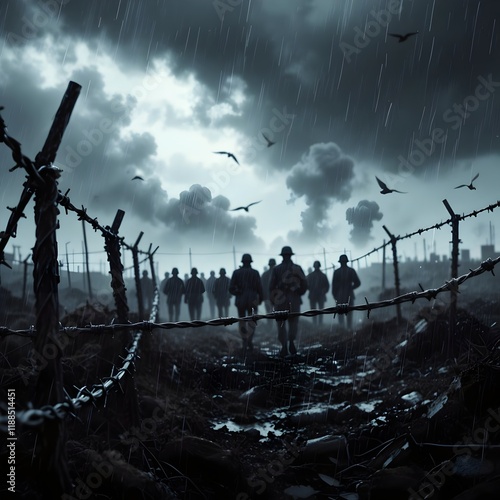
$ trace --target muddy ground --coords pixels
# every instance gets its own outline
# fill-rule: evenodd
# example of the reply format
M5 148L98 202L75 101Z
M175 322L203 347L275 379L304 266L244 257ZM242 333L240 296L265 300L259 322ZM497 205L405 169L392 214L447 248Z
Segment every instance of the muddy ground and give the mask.
M500 485L500 357L498 351L497 301L480 299L470 311L459 310L456 326L450 334L447 309L436 307L415 308L415 314L398 324L395 318L380 320L363 319L352 333L339 327L336 319L325 316L323 326L314 325L309 319L301 319L297 356L279 358L275 324L265 321L258 324L253 353L243 355L236 326L153 331L149 351L142 349L134 377L135 391L127 399L120 393L109 395L106 409L99 401L66 420L66 455L73 488L66 498L177 499L329 499L474 499L497 498ZM74 398L77 388L94 382L93 375L106 364L96 337L79 337L65 347L64 375L67 392ZM31 397L37 370L30 370L29 348L12 339L2 342L2 389L16 387L18 408L24 408ZM41 498L39 479L30 467L32 450L21 448L33 435L27 428L19 438L17 482L20 498ZM90 314L94 323L108 323L114 312L98 305L81 308L62 320L64 325L85 324ZM127 407L136 395L140 412L135 423ZM2 468L7 457L1 456Z

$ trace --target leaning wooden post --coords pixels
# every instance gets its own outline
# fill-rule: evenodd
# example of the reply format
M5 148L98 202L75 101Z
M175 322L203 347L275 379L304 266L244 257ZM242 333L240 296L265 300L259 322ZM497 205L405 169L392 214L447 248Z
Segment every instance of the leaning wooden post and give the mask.
M144 305L141 284L140 278L139 257L139 252L138 245L144 233L141 231L135 243L132 248L133 261L135 282L136 286L136 291L138 303L138 309L139 319L142 320L144 319Z
M119 228L125 214L124 210L118 210L111 227L107 226L108 232L104 234L106 251L110 269L111 279L111 285L117 313L118 324L129 324L129 309L126 294L126 288L123 276L123 266L121 261L120 242L118 235ZM117 418L129 426L137 426L140 421L137 393L133 377L126 377L123 381L123 396L115 393L108 395L108 408L114 413L113 418ZM114 365L119 365L121 356L132 340L132 335L128 332L119 332L115 338L107 334L102 338L103 357ZM122 411L123 405L122 396L125 402L125 412Z
M397 252L397 238L392 234L390 232L384 224L383 228L389 236L392 248L395 280L395 284L396 296L400 296L400 287L399 270ZM398 323L401 323L402 319L401 309L401 305L398 303L396 306Z
M28 264L28 260L31 256L31 254L29 254L23 261L23 285L22 298L22 302L23 306L26 306L27 302L27 282Z
M459 241L459 224L460 216L455 213L446 199L442 200L451 217L452 233L452 244L451 267L451 279L458 278ZM457 304L457 296L458 290L452 287L450 291L449 326L449 337L448 354L451 354L451 343L454 332L456 322Z
M89 265L89 256L87 240L86 231L86 226L85 228L86 221L82 219L83 243L84 241L84 252L86 272L89 298L92 299L93 297L91 282L90 272Z
M148 255L150 266L152 278L153 287L155 291L155 294L159 293L158 285L156 277L156 273L154 263L154 258L153 260L154 255L158 249L158 245L152 253L151 250L152 245L151 244L148 250ZM158 307L156 307L156 312L155 316L153 320L155 322L157 322L159 318L158 315Z
M382 263L382 290L385 291L386 285L386 247L385 240L383 240L383 247L382 252L383 250Z
M110 268L111 280L111 285L117 313L118 322L124 324L128 322L129 309L126 294L126 288L123 276L123 266L121 262L120 241L118 235L118 231L125 213L123 210L118 210L116 214L115 218L111 227L106 227L110 230L105 236L105 248Z
M33 250L33 272L36 316L36 335L33 342L33 346L44 366L40 369L34 399L35 406L53 405L64 400L63 374L60 360L62 355L59 338L59 303L58 299L59 267L56 234L59 211L57 207L58 194L57 179L60 175L60 169L52 165L81 88L77 83L70 82L55 117L48 136L42 150L35 159L36 176L33 180L35 187L35 205L36 241ZM59 419L46 420L38 430L34 455L36 468L41 484L44 499L60 498L69 489L70 481L64 447L63 424Z

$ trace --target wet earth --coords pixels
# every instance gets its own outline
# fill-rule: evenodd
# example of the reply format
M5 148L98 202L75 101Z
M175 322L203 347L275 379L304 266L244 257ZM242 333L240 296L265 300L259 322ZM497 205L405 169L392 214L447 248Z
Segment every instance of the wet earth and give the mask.
M363 320L353 333L339 327L337 321L325 316L323 325L315 325L308 319L301 319L297 355L280 358L275 325L264 321L258 325L252 353L242 353L237 326L153 331L148 352L143 349L133 379L132 393L110 395L105 409L99 402L66 421L66 453L74 490L68 498L288 499L395 499L399 498L472 499L497 498L500 482L500 357L497 344L500 332L491 314L496 314L496 304L481 300L474 306L480 320L470 311L459 310L455 327L450 330L448 310L430 307L418 309L414 316L398 324L395 318L382 321ZM100 362L100 346L95 340L80 338L67 347L63 368L66 388L87 385ZM28 467L17 472L27 498L38 498L36 476ZM85 323L85 309L68 316L63 324ZM126 407L136 397L140 412L135 421ZM4 368L3 381L10 380L17 367ZM111 311L95 309L105 324Z

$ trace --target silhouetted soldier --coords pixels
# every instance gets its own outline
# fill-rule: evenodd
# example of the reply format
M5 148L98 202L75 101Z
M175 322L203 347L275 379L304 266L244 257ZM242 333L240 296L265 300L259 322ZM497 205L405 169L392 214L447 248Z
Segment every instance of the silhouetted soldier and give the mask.
M266 313L269 314L272 310L272 304L270 300L269 289L269 285L271 277L272 271L276 264L276 259L272 258L268 260L269 269L261 274L261 279L263 291L263 297ZM272 319L268 319L268 323L272 323L273 321Z
M326 295L329 290L329 282L327 276L322 272L320 270L321 265L319 261L315 261L313 265L314 271L310 272L307 277L307 281L309 292L310 309L323 309L326 299ZM323 314L318 316L313 316L313 324L323 324Z
M258 305L263 301L263 291L259 272L251 267L252 258L250 254L243 254L241 261L243 266L234 271L230 283L229 289L230 293L236 297L235 302L238 312L239 317L249 316L257 312ZM256 322L252 321L247 322L239 321L239 329L243 344L243 350L253 350L253 338L256 326Z
M144 270L142 273L142 277L140 281L142 294L143 304L144 311L149 315L150 311L151 311L154 293L153 281L148 275L148 271Z
M229 315L230 296L231 296L229 291L230 279L226 276L226 272L225 268L221 268L219 273L219 277L215 280L213 292L216 302L218 310L219 317L228 317Z
M168 280L170 276L170 274L169 272L165 272L164 274L164 278L161 282L159 288L159 290L163 293L164 293L165 285ZM159 311L160 309L160 303L159 305Z
M203 283L201 279L197 277L198 272L196 268L192 268L191 273L191 278L188 279L185 288L185 301L188 305L189 312L191 321L200 319L203 300L203 293L205 292L205 288Z
M179 271L175 266L172 270L172 277L167 280L162 291L167 295L167 306L169 318L169 321L179 322L179 320L182 297L185 293L185 286L183 280L178 277Z
M355 270L347 265L349 261L348 256L344 254L339 257L340 268L334 271L332 282L332 293L337 305L343 304L352 305L355 297L354 290L359 287L361 283ZM347 313L347 325L348 329L352 329L352 313ZM339 313L339 322L343 327L344 323L344 315Z
M215 316L215 297L213 293L214 285L216 280L215 273L214 271L210 271L210 277L206 280L205 287L207 294L209 304L210 314L210 318L214 318Z
M291 257L294 254L289 246L284 246L280 254L283 258L283 262L275 267L272 272L269 288L270 292L270 299L276 311L300 312L300 306L302 302L301 296L307 291L307 280L301 267L292 262ZM288 353L293 354L297 353L294 341L296 338L298 330L298 323L299 317L288 318L288 333L285 321L278 321L278 339L282 346L280 356L285 357Z

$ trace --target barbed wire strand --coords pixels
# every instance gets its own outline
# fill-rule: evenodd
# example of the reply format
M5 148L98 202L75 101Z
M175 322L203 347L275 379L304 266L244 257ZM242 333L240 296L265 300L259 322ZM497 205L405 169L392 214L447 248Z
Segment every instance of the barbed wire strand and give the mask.
M134 330L139 329L150 333L154 329L197 328L207 326L230 326L241 321L256 321L264 319L274 319L278 321L284 321L288 319L302 316L309 317L328 314L332 315L343 314L353 311L366 311L368 319L372 310L388 307L425 298L429 300L435 299L440 294L446 292L457 292L459 287L466 281L487 272L494 274L494 268L500 261L500 256L493 259L488 259L482 262L479 267L459 277L447 281L439 287L425 290L409 292L390 299L370 303L365 296L365 304L353 305L342 304L322 309L314 309L301 312L277 311L265 314L256 314L239 318L233 317L228 317L213 319L206 321L201 320L157 323L150 321L145 321L127 324L111 324L107 325L99 324L95 325L91 324L84 327L61 327L59 332L70 334L80 333L89 334L113 333L117 330L126 329ZM0 336L15 335L26 337L33 337L36 333L33 328L21 330L13 330L6 327L0 327Z

